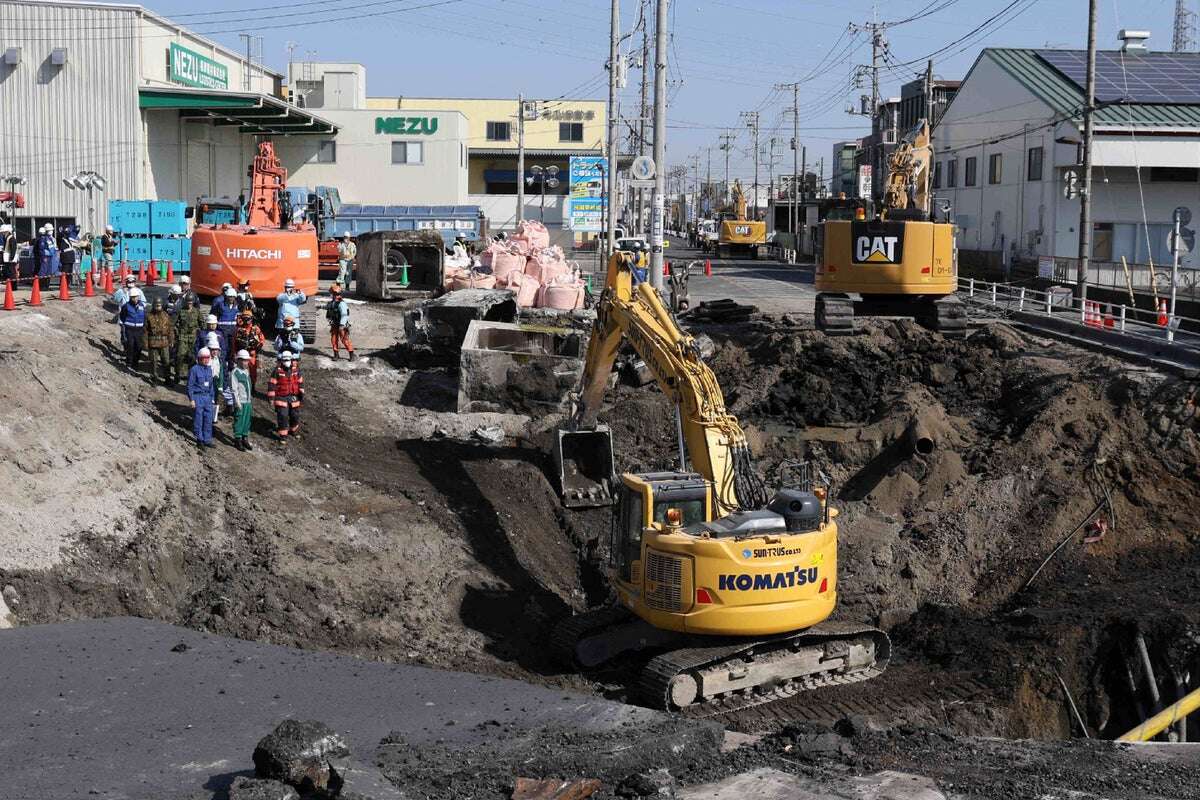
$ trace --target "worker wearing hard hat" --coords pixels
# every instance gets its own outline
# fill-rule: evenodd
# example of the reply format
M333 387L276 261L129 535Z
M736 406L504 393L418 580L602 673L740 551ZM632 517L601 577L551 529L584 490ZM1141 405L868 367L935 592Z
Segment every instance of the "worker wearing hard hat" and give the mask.
M357 254L357 248L349 232L345 232L341 241L338 245L338 261L339 269L336 282L342 286L347 286L352 274L353 263Z
M192 297L184 293L180 302L180 307L175 318L175 361L176 375L182 377L189 374L190 367L195 361L196 349L193 345L199 331L203 326L203 310L196 306Z
M199 297L192 289L190 276L183 274L177 278L177 283L181 290L181 294L185 297L191 299L193 307L200 309L201 305Z
M240 309L238 304L237 291L229 284L223 290L222 295L214 299L210 312L217 317L219 329L224 333L226 343L232 341ZM232 355L226 351L227 359L232 360Z
M218 419L225 387L225 379L227 372L225 364L223 343L217 331L209 331L206 335L206 344L211 356L211 365L213 376L214 404L213 418L214 422Z
M194 411L193 429L198 447L213 447L212 435L215 409L214 404L213 373L211 365L212 360L211 353L207 348L201 348L197 354L197 363L190 368L188 378L187 391L191 406Z
M246 351L248 355L248 365L251 387L256 386L257 376L257 365L258 355L265 345L265 337L250 308L245 308L240 314L231 347L239 351Z
M257 314L257 306L250 289L250 280L243 280L239 282L236 294L239 311L243 312L248 309L254 314Z
M294 279L286 278L284 285L284 292L280 294L276 298L278 309L275 325L277 330L282 328L285 317L290 316L295 320L300 319L300 306L307 302L307 297L305 293L297 289Z
M228 341L225 336L224 332L219 329L217 317L212 314L208 314L204 319L204 325L197 333L193 342L193 352L196 353L202 348L209 346L209 334L214 333L217 335L221 350L223 352L228 349ZM217 355L210 352L210 354L214 359Z
M230 372L229 392L233 407L233 433L235 444L239 450L248 451L252 449L248 439L252 418L252 382L249 368L251 355L246 349L238 350L235 356L235 368Z
M276 417L276 433L280 443L286 443L289 438L297 435L300 427L300 410L304 395L303 378L299 370L298 362L290 351L280 352L277 366L269 380L267 396L275 409Z
M101 237L101 242L102 258L106 267L111 270L115 261L116 249L118 242L118 238L114 230L112 225L106 225L105 230Z
M152 379L160 381L164 384L175 383L176 379L172 377L173 362L171 358L171 352L175 342L175 334L173 321L165 310L161 299L156 297L152 302L151 310L146 317L145 334L150 361L150 366Z
M336 361L339 357L339 346L345 346L350 361L357 359L350 337L349 305L343 297L340 284L335 283L330 287L331 297L326 309L326 314L330 327L330 334L332 357Z
M125 348L126 366L132 370L136 370L140 363L144 339L144 329L146 321L146 309L142 296L142 291L135 286L129 290L129 300L120 308L119 317L123 332L123 340Z
M19 267L18 244L12 224L0 224L0 279L8 279L17 280L19 276Z
M274 342L276 354L279 355L286 351L298 357L303 352L305 344L302 333L295 324L295 319L290 316L284 318L283 324Z

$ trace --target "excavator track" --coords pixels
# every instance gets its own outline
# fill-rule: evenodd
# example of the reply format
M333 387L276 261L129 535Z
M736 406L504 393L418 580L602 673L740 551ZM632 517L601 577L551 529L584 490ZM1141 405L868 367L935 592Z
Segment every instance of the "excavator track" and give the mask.
M929 317L929 327L947 337L957 338L966 336L968 331L968 319L965 305L955 295L949 295L933 301Z
M749 641L721 646L674 650L653 658L642 671L638 688L642 699L653 707L680 711L690 717L708 717L728 713L793 696L804 691L859 682L875 677L884 671L890 659L890 641L885 633L873 628L843 623L824 623L798 633L756 641Z
M850 335L854 333L854 307L853 302L848 295L839 293L819 293L816 298L815 305L815 321L817 329L822 331L828 335Z
M582 662L588 659L581 659L578 650L579 643L597 632L605 630L634 618L632 612L622 606L612 605L564 618L554 626L550 640L550 646L557 660L565 666L575 668L593 666Z

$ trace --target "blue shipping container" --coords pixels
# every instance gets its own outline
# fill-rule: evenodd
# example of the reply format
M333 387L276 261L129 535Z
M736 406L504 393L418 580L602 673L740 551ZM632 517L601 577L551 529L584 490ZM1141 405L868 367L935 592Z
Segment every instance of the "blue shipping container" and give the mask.
M160 261L171 260L174 273L185 273L190 272L191 240L185 236L181 238L151 238L151 245L152 259Z
M186 202L172 200L159 200L150 202L151 223L149 232L156 236L182 236L187 235Z
M151 222L150 205L149 201L129 200L110 200L108 204L108 224L112 225L115 232L121 235L145 236L151 234Z
M147 237L122 237L121 258L129 263L131 269L136 269L138 261L148 261L152 258L151 245L152 240Z

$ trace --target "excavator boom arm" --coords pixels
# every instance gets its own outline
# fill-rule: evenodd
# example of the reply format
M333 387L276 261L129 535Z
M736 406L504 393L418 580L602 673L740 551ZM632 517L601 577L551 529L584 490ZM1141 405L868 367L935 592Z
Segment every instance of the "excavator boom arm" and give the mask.
M647 282L635 283L628 256L619 253L610 259L606 284L587 351L581 391L572 424L572 431L594 430L604 391L621 343L626 337L648 366L665 395L675 403L679 412L682 430L692 468L713 484L718 507L728 513L743 504L751 505L764 503L761 486L749 467L749 453L744 432L735 417L726 410L721 389L712 370L702 360L692 337L681 330L655 291Z

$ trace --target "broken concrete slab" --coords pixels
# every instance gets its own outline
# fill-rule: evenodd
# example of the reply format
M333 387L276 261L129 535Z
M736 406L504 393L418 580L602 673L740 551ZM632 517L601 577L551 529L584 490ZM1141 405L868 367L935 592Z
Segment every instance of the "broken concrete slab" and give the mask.
M507 290L463 289L448 293L420 305L405 316L406 343L411 356L424 356L439 362L454 363L471 322L477 320L511 322L517 318L518 308L513 294Z
M14 628L0 633L0 674L5 675L5 713L0 716L0 760L8 787L20 787L19 796L73 800L191 796L202 790L224 793L237 776L252 776L251 752L265 733L287 718L319 719L343 736L365 764L389 731L402 731L406 740L420 746L451 746L464 753L495 745L498 725L510 742L543 728L566 729L585 739L579 759L594 760L596 739L620 745L620 753L684 759L713 758L721 740L719 724L686 720L650 710L498 678L376 662L213 636L149 620L114 618ZM182 641L187 650L171 652Z
M253 753L256 774L262 778L279 780L306 792L330 789L333 771L329 760L348 756L350 752L344 738L322 722L286 719L258 743Z
M581 331L567 327L475 320L470 323L461 347L459 374L458 412L492 411L522 413L542 413L566 410L568 393L577 385L582 372L587 338Z
M677 800L741 800L752 797L756 800L948 800L947 796L938 790L931 779L906 773L883 771L869 776L817 779L794 775L769 768L761 768L735 775L720 781L679 790Z

